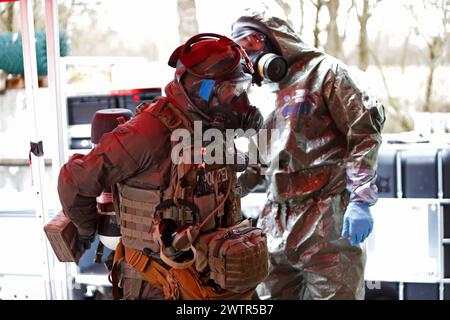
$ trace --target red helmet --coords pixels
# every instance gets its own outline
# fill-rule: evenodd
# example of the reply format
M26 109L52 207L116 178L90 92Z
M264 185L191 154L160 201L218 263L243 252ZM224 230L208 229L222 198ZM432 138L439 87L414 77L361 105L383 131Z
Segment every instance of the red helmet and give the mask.
M183 45L177 48L169 59L169 65L176 68L175 78L189 103L192 110L211 122L221 123L223 129L259 129L262 124L262 117L258 109L250 104L247 94L252 83L253 65L244 50L236 43L227 37L211 33L197 35L191 38Z

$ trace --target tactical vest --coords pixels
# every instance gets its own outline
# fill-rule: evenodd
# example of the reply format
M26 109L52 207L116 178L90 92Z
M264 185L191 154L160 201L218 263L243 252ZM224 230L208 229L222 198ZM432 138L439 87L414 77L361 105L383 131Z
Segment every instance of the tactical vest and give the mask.
M121 240L124 246L140 251L160 253L160 233L155 219L172 219L178 227L190 224L203 224L199 233L204 233L215 229L233 226L242 221L242 217L240 205L240 189L236 184L236 173L231 170L230 166L223 164L219 165L205 165L205 178L214 193L200 197L194 196L194 187L196 183L196 164L175 164L171 161L170 168L166 168L167 173L163 172L150 172L149 175L156 175L153 180L159 180L159 185L151 188L139 188L128 185L126 181L117 184L115 190L116 210L120 222ZM160 121L171 132L176 129L183 128L193 132L193 121L189 115L163 98L150 105L145 103L138 108L138 113L147 112ZM204 223L206 218L214 211L213 217ZM171 177L164 179L166 174ZM163 182L168 179L168 183Z

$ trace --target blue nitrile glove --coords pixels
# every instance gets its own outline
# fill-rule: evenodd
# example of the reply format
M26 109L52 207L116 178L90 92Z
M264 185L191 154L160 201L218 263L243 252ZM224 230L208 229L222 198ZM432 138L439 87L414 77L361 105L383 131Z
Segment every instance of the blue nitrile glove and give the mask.
M349 238L351 245L356 245L363 242L367 238L371 232L373 228L373 219L370 213L369 205L364 203L350 202L347 208L344 216L344 220L342 234L342 238L346 239Z

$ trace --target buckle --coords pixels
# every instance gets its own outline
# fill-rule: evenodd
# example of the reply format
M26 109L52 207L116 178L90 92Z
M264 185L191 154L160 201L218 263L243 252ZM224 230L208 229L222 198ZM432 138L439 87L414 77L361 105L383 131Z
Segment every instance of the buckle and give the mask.
M142 254L147 257L151 260L153 260L163 267L167 270L170 270L171 268L171 267L161 260L158 253L154 252L149 248L148 249L147 247L142 249Z
M143 255L148 257L151 258L152 256L152 254L154 254L152 250L151 249L146 247L146 248L143 249L142 252Z

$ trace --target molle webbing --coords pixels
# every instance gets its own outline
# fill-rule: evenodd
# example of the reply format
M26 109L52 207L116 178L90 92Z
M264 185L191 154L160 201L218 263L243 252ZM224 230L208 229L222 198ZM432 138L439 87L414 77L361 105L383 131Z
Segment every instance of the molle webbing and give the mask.
M138 249L142 249L147 247L156 250L159 248L157 241L155 241L153 233L155 227L153 223L153 219L156 206L160 203L160 190L148 190L131 187L126 185L120 184L118 187L120 197L121 227L121 231L123 242L128 246Z
M161 200L161 194L159 190L148 190L132 187L125 185L119 185L121 221L121 234L125 245L141 251L145 248L149 248L153 251L157 252L159 247L155 233L154 217L156 209ZM160 211L160 219L170 219L179 222L181 225L193 222L193 216L181 208L172 207Z

